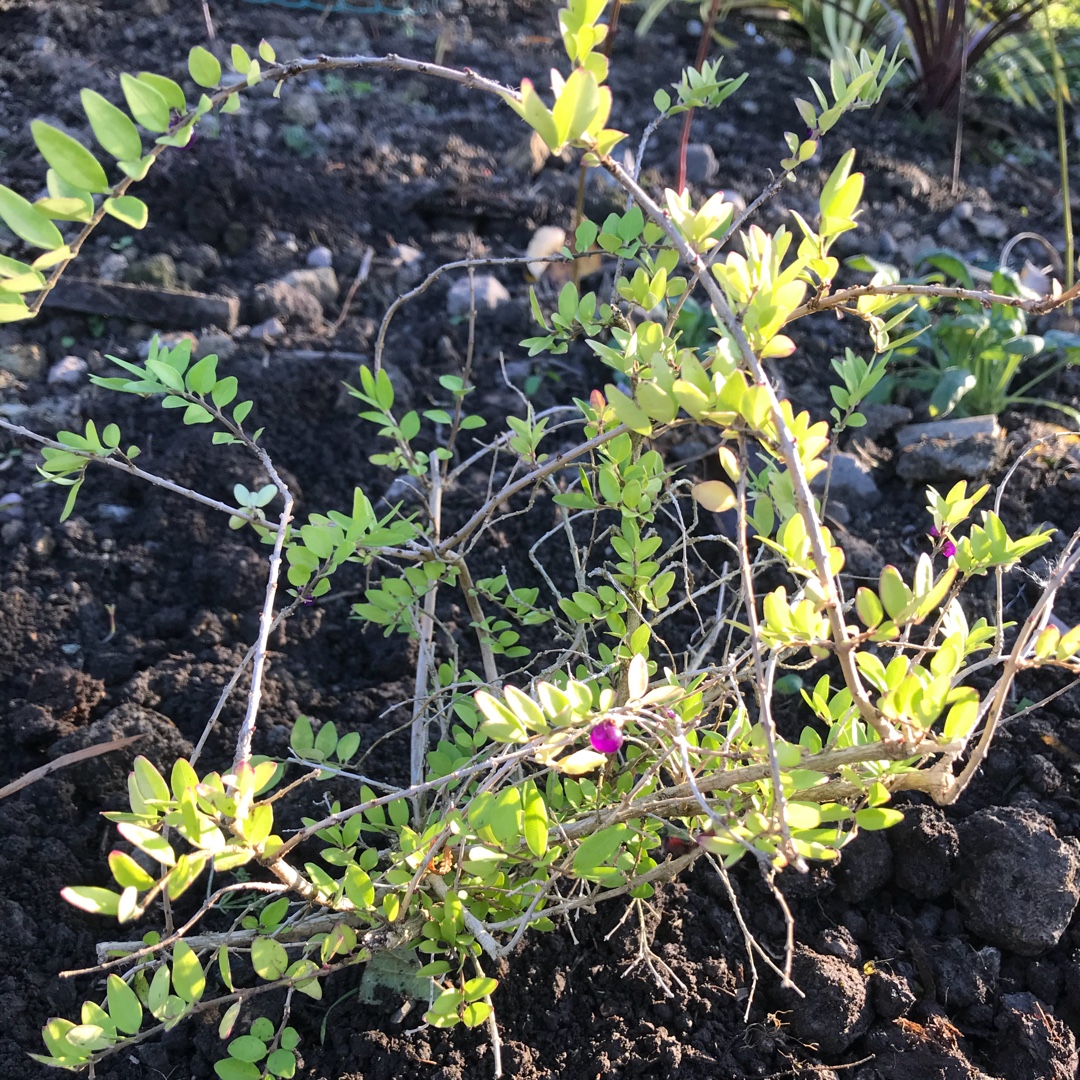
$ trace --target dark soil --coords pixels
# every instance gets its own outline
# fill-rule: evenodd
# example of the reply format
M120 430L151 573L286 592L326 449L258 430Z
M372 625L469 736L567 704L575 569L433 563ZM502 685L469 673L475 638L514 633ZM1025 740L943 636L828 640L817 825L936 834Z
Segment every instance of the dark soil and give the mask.
M672 990L667 996L637 957L639 928L617 901L553 933L529 938L506 967L496 1001L506 1074L520 1079L605 1077L720 1078L809 1075L825 1078L1063 1080L1076 1074L1080 1003L1080 923L1072 917L1080 882L1080 700L1072 693L1005 726L974 787L948 812L911 802L902 827L858 838L836 867L779 879L796 921L795 979L806 997L782 991L764 970L745 1021L752 975L729 897L713 871L698 869L654 898L648 928ZM127 768L136 749L165 765L197 741L225 683L255 635L267 552L193 504L102 470L92 473L74 517L58 525L63 492L35 486L35 452L0 435L0 492L22 496L20 512L6 514L0 558L0 785L71 750L123 734L143 734L140 744L53 775L0 803L0 1080L50 1075L28 1058L49 1015L71 1015L98 984L57 973L93 964L93 944L116 928L75 911L58 897L64 884L105 883L112 828L98 813L124 805ZM521 164L525 131L499 103L438 82L379 76L354 92L331 85L316 99L323 127L286 126L262 99L221 134L172 155L144 186L152 221L127 256L167 253L190 268L200 290L239 294L250 323L254 287L299 266L312 245L329 246L345 287L371 243L375 267L334 339L316 313L296 312L274 346L243 339L228 365L255 404L267 448L302 492L301 514L348 506L354 483L377 497L388 481L368 460L374 437L340 387L356 363L303 359L297 349L369 354L378 320L401 284L389 249L405 242L421 250L425 272L451 257L520 254L539 224L568 225L578 170L555 161L534 177ZM198 5L171 0L29 0L0 4L0 180L30 194L40 186L41 166L27 134L34 115L77 125L77 90L86 85L110 94L119 70L182 72L187 50L205 37ZM847 250L878 250L881 231L932 238L960 199L1007 222L1010 232L1058 230L1054 200L1019 164L1003 170L985 147L1019 129L1038 170L1052 141L1043 117L1005 117L996 105L970 123L959 192L950 193L951 128L915 119L899 92L878 110L846 120L826 147L826 165L851 143L868 173L866 219ZM493 1L412 20L342 17L210 0L223 41L275 39L282 55L393 51L469 67L507 82L544 73L553 61L554 14L546 3ZM411 695L409 648L351 620L341 599L301 610L275 641L256 748L279 754L299 713L360 733L366 746L401 722L393 706ZM338 1006L320 1042L325 1010L356 984L357 974L331 982L321 1003L297 1002L304 1079L490 1078L493 1064L486 1033L417 1031L419 1010L396 1022L401 999ZM149 403L0 370L0 401L45 434L94 416L144 448L143 466L217 498L257 481L247 465ZM797 53L790 67L777 61L779 41L754 42L733 24L726 73L753 73L729 109L697 121L694 136L717 149L720 185L753 197L781 156L783 130L798 123L790 99L821 66ZM882 501L848 508L842 534L852 574L874 576L885 561L910 566L927 526L923 493L897 479L890 435L871 444ZM445 280L397 317L386 354L405 394L425 404L437 373L457 370L468 332L445 317ZM638 137L654 88L672 81L697 44L671 12L644 41L622 30L614 54L617 123ZM49 363L73 352L104 373L106 352L131 355L152 328L55 313L0 335L0 345L40 344ZM99 1078L208 1077L220 1052L215 1017L207 1016L104 1062ZM517 407L498 376L501 351L519 380L530 370L517 343L531 332L525 281L516 269L501 275L513 298L477 328L478 379L488 416ZM1065 537L1080 526L1079 490L1066 470L1040 463L1020 470L1003 504L1011 530L1050 520ZM809 323L781 374L799 406L826 415L829 358L857 339L829 316ZM731 880L753 933L778 956L785 936L781 911L753 868L740 865ZM574 354L540 383L540 406L587 394L604 376L585 355ZM791 207L812 215L823 165L761 213L771 229ZM671 183L678 124L666 125L646 156L646 183ZM234 699L209 740L203 762L227 763L241 713ZM1009 617L1023 619L1037 586L1020 573L1007 579ZM373 763L389 781L406 773L406 738L396 737ZM126 233L107 225L86 256L88 277ZM491 570L521 557L519 537L503 534L492 543ZM603 215L616 196L598 184L587 193L590 212ZM1047 390L1076 405L1080 384L1067 375ZM1080 620L1075 586L1056 611L1070 625ZM1006 416L1016 448L1033 418Z

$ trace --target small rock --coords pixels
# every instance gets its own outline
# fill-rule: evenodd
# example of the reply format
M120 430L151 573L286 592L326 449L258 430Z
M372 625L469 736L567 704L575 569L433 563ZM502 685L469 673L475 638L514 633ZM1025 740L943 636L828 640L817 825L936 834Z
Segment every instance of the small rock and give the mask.
M990 1054L991 1066L996 1074L1014 1080L1075 1080L1080 1062L1075 1035L1047 1006L1030 993L1003 994L994 1024L1001 1034Z
M708 143L691 143L686 148L686 178L689 182L701 184L707 183L715 177L719 169L719 165L713 148Z
M881 494L873 478L871 467L857 455L847 452L840 452L834 455L831 468L817 475L812 482L812 489L817 492L824 491L827 479L830 493L834 494L850 508L856 511L874 506L880 501Z
M879 235L878 242L878 252L884 259L893 258L899 251L899 245L892 233L887 230L883 230Z
M47 357L40 344L15 344L7 346L0 346L0 370L6 371L22 379L38 379L44 374Z
M949 938L934 947L929 956L939 1002L950 1007L963 1008L990 1002L996 996L1001 964L1001 952L990 945L975 952L964 940Z
M25 526L22 521L16 520L12 520L4 523L0 528L0 540L7 546L13 545L19 541L25 530Z
M409 244L399 244L391 248L390 254L393 266L397 269L396 288L399 293L406 291L419 282L423 275L423 252Z
M75 386L79 384L88 369L87 362L79 356L69 355L56 362L49 370L46 381L51 385Z
M468 277L459 278L451 287L447 295L447 311L452 318L467 316L474 304L477 313L494 311L511 300L510 294L498 279L488 274L476 274L471 283Z
M1004 240L1008 235L1008 225L999 217L992 214L980 214L972 217L971 223L979 237L985 240L996 241Z
M1027 808L1003 807L977 811L959 825L960 855L960 880L952 892L968 929L989 942L1025 956L1035 956L1054 947L1062 937L1080 901L1080 841L1074 837L1058 838L1051 819Z
M333 254L330 249L324 246L319 246L310 250L306 258L306 265L310 268L325 268L333 266Z
M791 979L806 995L800 998L790 991L778 990L775 995L779 1006L787 1011L786 1018L795 1037L803 1042L817 1044L818 1052L827 1057L843 1054L853 1042L870 1027L872 1012L867 1002L866 980L857 968L835 957L819 954L801 945L796 945Z
M294 270L280 279L287 285L306 292L317 300L324 311L337 301L340 291L339 282L332 266L310 267Z
M926 900L934 899L947 893L954 881L956 860L959 853L959 842L956 830L939 808L927 806L909 806L904 808L904 819L887 832L893 853L894 877L897 885L918 898Z
M746 210L746 201L741 192L735 189L722 189L721 193L725 202L729 203L733 206L735 216Z
M128 259L120 252L110 252L103 257L99 265L98 275L100 280L108 282L117 282L122 280L128 267Z
M125 282L136 284L146 284L165 289L175 289L180 284L176 265L172 257L166 253L156 253L133 263L127 268L123 276Z
M785 46L780 49L776 55L776 61L780 66L789 67L795 63L795 55L792 49Z
M884 558L873 544L852 533L844 531L835 538L845 554L845 571L857 578L877 579L885 565ZM830 511L832 505L830 499Z
M284 335L287 330L279 317L274 316L250 328L249 337L254 340L267 342Z
M966 238L963 226L953 217L947 217L940 223L935 232L936 238L943 244L953 249L962 250L966 245Z
M20 494L12 492L0 496L0 521L9 521L18 520L23 517L23 499Z
M151 339L142 339L137 346L137 352L140 358L144 360L149 356L151 341L156 337L159 348L171 350L186 340L190 341L193 349L197 346L197 338L191 331L176 331L174 332L154 334Z
M882 1019L890 1020L898 1018L908 1012L916 1002L917 998L908 979L902 975L878 969L870 977L869 984L871 999L875 1010Z
M310 128L319 122L320 116L318 100L316 95L308 91L301 91L289 95L284 98L282 111L286 122L305 128Z
M974 213L974 207L972 203L966 199L956 204L953 210L953 216L960 221L967 221L971 219Z
M104 522L115 524L122 524L129 520L135 513L133 508L125 505L108 503L99 503L96 507L97 516Z
M976 479L998 468L1004 453L1004 444L1000 426L994 416L945 420L906 426L897 432L897 441L902 451L897 466L897 474L908 483L936 482L965 479Z
M281 280L257 285L253 291L252 307L256 320L268 320L275 316L282 320L292 320L314 327L322 325L322 307L316 298L309 292L292 286Z
M228 361L236 352L238 347L231 335L221 332L209 332L200 336L193 350L193 359L198 360L210 355L217 355L220 361Z
M887 436L897 429L911 422L912 410L904 406L891 404L864 404L859 409L866 421L863 427L856 429L853 439L867 439L879 443Z
M842 897L852 903L861 903L877 893L890 881L893 869L892 851L885 833L877 831L860 831L851 842L844 846L834 873Z

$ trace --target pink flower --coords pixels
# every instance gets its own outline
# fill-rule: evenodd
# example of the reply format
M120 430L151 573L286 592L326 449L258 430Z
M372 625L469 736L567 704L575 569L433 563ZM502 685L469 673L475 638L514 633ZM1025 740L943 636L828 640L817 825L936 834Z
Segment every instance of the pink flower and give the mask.
M940 531L936 525L932 525L929 531L929 536L933 539L938 539L941 534Z
M624 740L619 726L614 720L604 720L594 726L590 732L590 743L595 751L605 754L615 754L621 747Z
M951 539L946 538L942 545L941 550L943 556L948 559L953 557L956 553L956 545Z

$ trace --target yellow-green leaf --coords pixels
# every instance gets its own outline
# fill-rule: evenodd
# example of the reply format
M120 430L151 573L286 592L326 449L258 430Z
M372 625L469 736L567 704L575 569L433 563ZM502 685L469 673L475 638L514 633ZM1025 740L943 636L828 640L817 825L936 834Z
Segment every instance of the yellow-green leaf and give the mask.
M63 237L47 216L10 188L0 185L0 217L15 235L30 245L48 250L53 250L64 245Z
M92 89L83 89L79 95L96 139L106 152L120 160L136 160L142 156L142 143L136 126L127 114Z
M36 120L31 123L32 136L41 154L56 173L73 186L90 192L105 193L111 189L103 168L90 151L70 136L43 121Z

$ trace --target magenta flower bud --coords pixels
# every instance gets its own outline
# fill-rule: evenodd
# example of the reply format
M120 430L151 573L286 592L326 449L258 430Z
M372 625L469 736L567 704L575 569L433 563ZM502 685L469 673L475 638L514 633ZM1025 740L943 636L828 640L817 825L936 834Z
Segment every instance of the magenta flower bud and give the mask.
M952 558L956 553L956 546L952 540L947 538L942 545L941 552L945 558Z
M623 744L623 736L619 726L612 720L604 720L594 726L590 732L590 743L595 751L605 754L615 754Z
M940 531L936 525L932 525L929 531L929 536L933 539L937 539L941 535Z

